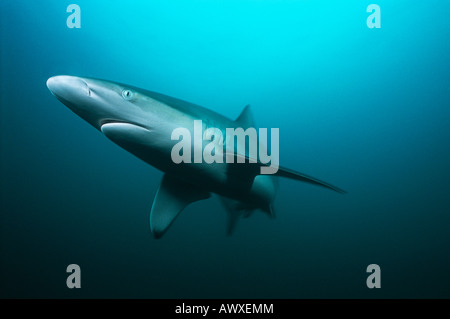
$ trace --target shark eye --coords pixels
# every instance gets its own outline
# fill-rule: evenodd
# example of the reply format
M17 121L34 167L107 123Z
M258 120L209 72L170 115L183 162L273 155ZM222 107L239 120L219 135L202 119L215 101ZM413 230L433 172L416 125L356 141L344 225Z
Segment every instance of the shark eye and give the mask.
M126 89L122 91L122 97L126 100L130 100L132 99L134 94L133 93L132 91Z

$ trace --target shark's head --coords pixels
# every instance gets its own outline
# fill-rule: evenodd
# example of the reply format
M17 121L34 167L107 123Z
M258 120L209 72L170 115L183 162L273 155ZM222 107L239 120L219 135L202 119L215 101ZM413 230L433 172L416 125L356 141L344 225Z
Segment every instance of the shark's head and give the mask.
M99 130L104 124L111 123L128 123L149 129L154 124L151 120L152 118L147 109L142 107L145 103L146 96L140 93L134 88L117 83L101 80L89 78L62 75L49 78L47 82L47 87L58 99L75 113Z

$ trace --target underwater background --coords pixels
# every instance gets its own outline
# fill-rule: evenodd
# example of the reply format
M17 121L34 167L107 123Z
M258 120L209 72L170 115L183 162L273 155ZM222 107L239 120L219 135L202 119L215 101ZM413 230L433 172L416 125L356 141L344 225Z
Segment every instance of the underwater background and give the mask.
M0 1L1 151L0 298L450 298L450 34L450 1L400 1L166 0L162 1L6 0ZM257 126L280 129L280 164L337 185L349 192L343 195L305 183L281 179L275 205L275 220L260 212L240 221L233 236L226 237L226 213L217 197L187 206L163 238L155 241L149 230L150 206L163 174L120 148L54 98L45 85L49 77L63 74L94 77L129 84L196 103L234 119L246 104L251 104ZM81 266L81 289L66 288L66 267L73 263ZM378 264L381 269L381 289L369 289L366 284L368 264ZM74 3L81 7L81 28L69 29L66 24L68 5ZM381 28L367 28L368 4L375 3L381 7Z

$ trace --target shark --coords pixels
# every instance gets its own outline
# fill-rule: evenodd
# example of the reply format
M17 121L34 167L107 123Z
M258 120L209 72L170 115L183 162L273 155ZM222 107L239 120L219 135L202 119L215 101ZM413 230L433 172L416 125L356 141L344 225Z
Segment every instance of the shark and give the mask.
M171 139L173 130L181 127L193 132L195 121L201 120L205 127L214 127L224 131L228 128L240 128L244 129L255 127L253 116L249 106L245 107L237 118L233 120L209 109L174 97L124 84L93 78L64 75L50 77L47 81L47 87L55 97L72 111L99 131L114 143L143 161L163 172L163 177L154 197L150 213L150 228L154 238L161 238L183 209L192 203L210 198L212 194L218 195L228 214L227 233L232 234L240 218L249 216L256 211L261 211L274 218L273 204L278 187L278 177L287 178L320 186L343 194L345 191L331 184L300 172L279 166L274 174L261 174L261 167L267 165L256 159L254 161L213 163L176 163L172 160L171 151L177 141ZM245 145L236 145L236 155L248 160L248 155L245 151Z

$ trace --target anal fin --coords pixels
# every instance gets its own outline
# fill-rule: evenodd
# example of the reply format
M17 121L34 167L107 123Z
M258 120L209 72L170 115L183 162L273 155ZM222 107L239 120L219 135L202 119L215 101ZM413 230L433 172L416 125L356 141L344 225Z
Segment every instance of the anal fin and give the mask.
M236 227L237 223L239 219L243 213L243 208L239 201L220 196L219 196L224 207L225 207L227 214L227 234L228 236L232 235Z
M237 200L232 199L221 196L219 196L224 207L225 207L227 214L227 235L232 235L236 228L239 218L248 218L256 211L254 210L260 209L272 218L274 217L273 209L272 204L266 205L268 206L263 208L261 207L249 206L249 205Z

